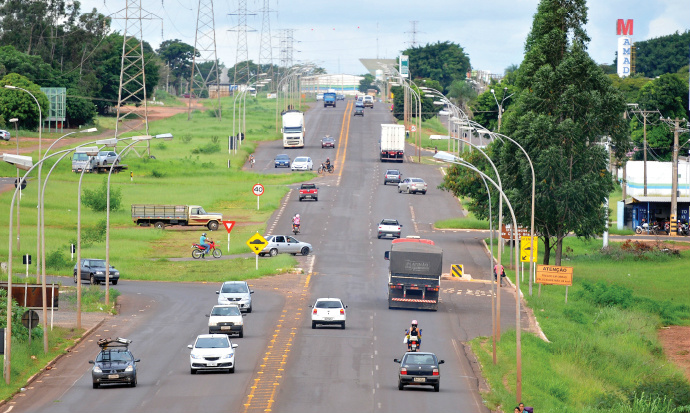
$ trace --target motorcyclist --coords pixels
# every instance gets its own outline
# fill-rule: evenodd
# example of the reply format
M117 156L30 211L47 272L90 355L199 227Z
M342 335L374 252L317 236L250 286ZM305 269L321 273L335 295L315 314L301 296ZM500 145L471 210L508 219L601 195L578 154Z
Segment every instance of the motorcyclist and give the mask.
M300 227L300 216L299 214L295 214L295 216L293 216L292 223L293 221L293 226L295 226L299 231Z
M327 159L324 165L326 170L330 170L331 166L330 158L327 158Z
M202 254L202 258L206 253L208 253L210 249L210 245L207 243L206 242L207 238L207 234L203 232L200 238L200 242L199 243L201 247L204 247L204 250Z
M407 340L408 350L409 351L411 350L411 346L410 337L415 336L417 337L417 350L419 350L421 345L422 331L421 329L418 329L418 324L417 320L412 320L410 328L405 331Z

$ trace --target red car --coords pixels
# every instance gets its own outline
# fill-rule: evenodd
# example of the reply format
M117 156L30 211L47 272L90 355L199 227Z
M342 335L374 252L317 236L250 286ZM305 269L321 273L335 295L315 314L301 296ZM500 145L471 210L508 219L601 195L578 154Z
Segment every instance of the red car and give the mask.
M322 148L335 148L335 140L334 138L330 136L326 136L321 139L321 142Z

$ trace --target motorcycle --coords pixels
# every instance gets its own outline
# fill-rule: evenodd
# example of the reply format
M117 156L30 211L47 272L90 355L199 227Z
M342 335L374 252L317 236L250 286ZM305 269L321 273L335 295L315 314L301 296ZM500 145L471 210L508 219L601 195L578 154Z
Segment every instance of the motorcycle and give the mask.
M300 234L300 226L299 224L295 224L293 223L292 229L294 234L297 235L299 232Z
M417 335L410 335L410 330L405 330L405 338L404 342L408 345L408 351L415 352L419 351L420 345L420 338L422 331L420 328L418 331L419 336Z
M333 173L334 171L334 167L332 164L328 166L325 165L325 163L322 163L320 167L318 168L317 172L320 174L324 173L326 171L330 173Z
M682 236L686 236L690 235L690 225L687 223L680 223L678 227L678 234Z
M205 247L204 247L197 243L192 245L192 258L198 259L202 257L205 253ZM222 254L221 250L216 248L215 242L211 240L207 240L208 245L210 246L208 252L215 258L221 258Z
M649 233L649 224L646 222L645 221L642 225L638 225L635 230L635 233L638 234L638 235L643 233L644 232Z

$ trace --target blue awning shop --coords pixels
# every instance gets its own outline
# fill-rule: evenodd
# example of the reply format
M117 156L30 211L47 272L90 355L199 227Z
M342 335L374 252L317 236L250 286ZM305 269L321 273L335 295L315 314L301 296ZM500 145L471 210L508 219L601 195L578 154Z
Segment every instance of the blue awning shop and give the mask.
M632 229L641 224L642 218L645 218L648 223L653 223L657 221L664 222L669 221L671 213L671 196L633 196L628 198L624 202L624 207L621 208L623 201L619 201L618 217L618 228L622 229L625 227ZM677 197L678 220L681 222L689 222L690 197Z

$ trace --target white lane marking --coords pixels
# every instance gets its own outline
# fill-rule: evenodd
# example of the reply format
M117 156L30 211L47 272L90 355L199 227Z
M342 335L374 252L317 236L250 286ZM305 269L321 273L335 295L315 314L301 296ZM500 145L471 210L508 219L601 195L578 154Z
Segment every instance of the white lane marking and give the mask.
M9 406L7 410L4 411L4 413L7 413L11 411L14 407L15 406Z

